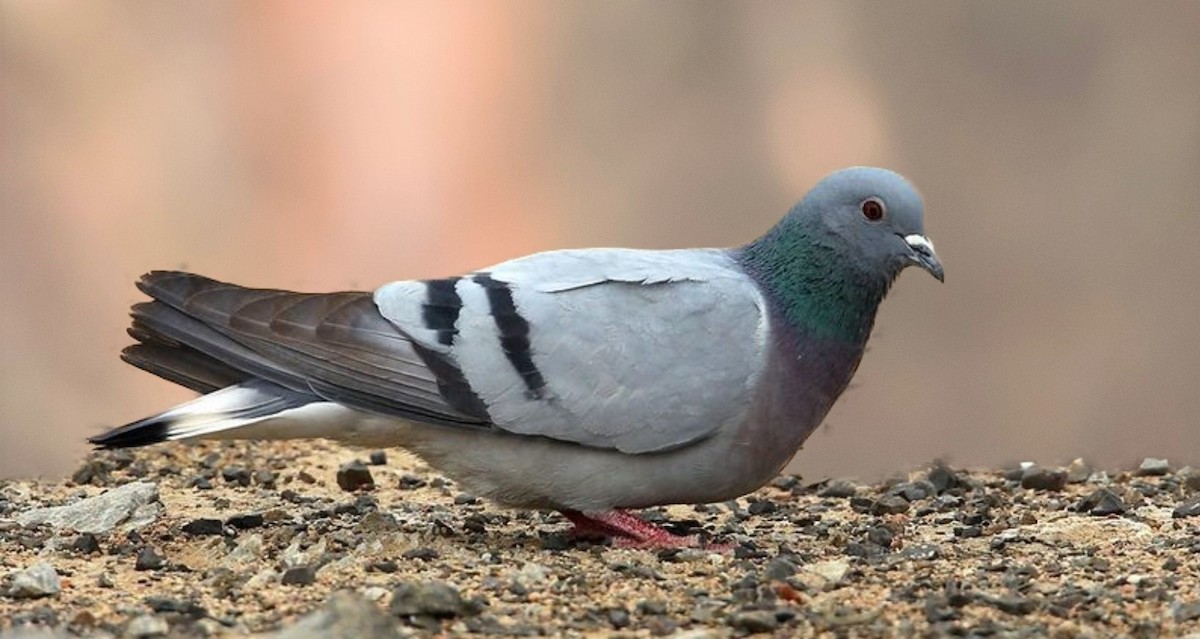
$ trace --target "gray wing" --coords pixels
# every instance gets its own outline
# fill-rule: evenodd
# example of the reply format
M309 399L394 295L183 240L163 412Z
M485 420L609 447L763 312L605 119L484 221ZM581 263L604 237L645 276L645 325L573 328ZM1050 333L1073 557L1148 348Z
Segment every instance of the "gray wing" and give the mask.
M663 451L692 443L744 418L765 356L766 317L760 292L723 250L643 251L624 249L591 249L542 253L508 262L468 276L431 282L396 282L377 289L374 299L382 314L421 347L437 354L460 371L470 393L482 403L492 424L501 430L635 453Z

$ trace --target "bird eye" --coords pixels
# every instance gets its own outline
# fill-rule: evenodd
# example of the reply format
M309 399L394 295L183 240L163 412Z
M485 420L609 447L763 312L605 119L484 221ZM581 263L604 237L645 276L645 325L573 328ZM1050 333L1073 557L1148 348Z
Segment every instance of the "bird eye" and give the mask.
M873 197L863 201L860 206L862 214L870 221L879 221L885 216L886 210L885 206L880 199Z

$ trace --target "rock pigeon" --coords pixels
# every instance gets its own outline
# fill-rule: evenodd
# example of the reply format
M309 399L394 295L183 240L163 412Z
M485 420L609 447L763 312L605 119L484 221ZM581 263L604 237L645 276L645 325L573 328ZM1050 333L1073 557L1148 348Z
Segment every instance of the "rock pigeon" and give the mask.
M902 176L880 168L855 167L827 175L763 237L733 249L645 250L601 248L541 252L456 277L390 282L371 292L306 293L242 287L183 272L150 272L137 285L152 300L134 305L129 333L138 342L122 351L124 361L203 394L197 399L89 439L100 448L134 447L172 440L325 438L363 447L403 446L472 492L508 507L558 510L581 536L609 536L622 545L653 547L697 545L626 511L656 505L726 501L756 490L780 472L842 394L860 362L879 304L902 269L915 264L942 281L943 267L923 229L923 200Z

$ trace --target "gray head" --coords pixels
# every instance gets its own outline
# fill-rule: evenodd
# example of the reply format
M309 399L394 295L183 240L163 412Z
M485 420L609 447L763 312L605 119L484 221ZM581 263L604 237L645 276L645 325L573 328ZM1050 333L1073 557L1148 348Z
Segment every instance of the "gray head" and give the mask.
M823 243L837 243L840 250L850 251L856 262L892 278L908 265L919 265L940 280L944 279L943 268L930 240L925 236L923 221L923 202L914 187L899 174L885 169L869 167L855 167L838 171L820 180L789 214L789 218L798 217L811 239Z

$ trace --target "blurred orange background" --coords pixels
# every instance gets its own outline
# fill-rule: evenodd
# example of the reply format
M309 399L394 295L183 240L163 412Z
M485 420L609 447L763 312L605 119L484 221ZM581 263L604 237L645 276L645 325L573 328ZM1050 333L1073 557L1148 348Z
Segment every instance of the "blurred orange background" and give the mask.
M131 282L144 270L178 267L245 284L311 290L372 288L386 281L459 272L546 248L599 245L665 248L741 244L770 227L821 175L849 164L879 164L903 172L923 190L929 230L947 267L945 286L916 271L901 278L884 307L856 382L792 464L801 474L874 477L941 457L962 465L1065 461L1081 455L1111 468L1151 455L1200 464L1200 286L1200 208L1200 2L1039 2L487 2L44 2L1 0L0 28L0 476L62 475L75 467L89 435L184 400L188 393L119 362L128 306L140 299Z

